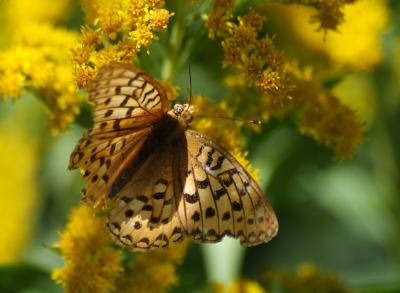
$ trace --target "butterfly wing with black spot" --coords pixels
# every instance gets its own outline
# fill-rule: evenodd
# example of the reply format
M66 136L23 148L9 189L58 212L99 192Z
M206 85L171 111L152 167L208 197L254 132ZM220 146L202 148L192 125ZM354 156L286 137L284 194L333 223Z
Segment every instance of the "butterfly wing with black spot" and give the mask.
M107 223L107 227L115 242L121 246L141 251L162 247L168 247L171 243L182 241L186 235L177 211L179 201L183 186L181 185L180 178L184 178L186 161L181 161L181 159L185 160L187 148L183 133L175 139L173 143L167 144L156 151L143 163L139 169L127 184L120 190L116 196L116 206L110 211Z
M217 242L225 235L240 239L241 244L248 246L256 245L268 241L276 235L278 228L278 223L274 211L257 184L235 158L221 147L205 136L194 131L186 130L186 134L188 150L188 164L182 199L179 204L179 215L186 233L196 240L202 242Z
M140 169L131 180L117 195L118 205L110 212L107 226L115 241L122 246L131 248L135 250L146 250L161 247L168 247L170 243L180 241L188 236L199 242L216 242L221 240L225 235L239 238L242 244L247 246L256 245L269 240L277 234L278 225L274 212L256 183L238 162L228 153L203 135L193 131L186 131L184 135L178 137L171 143L158 150L142 165Z
M84 200L90 204L101 204L106 201L108 190L126 164L132 160L138 153L147 137L152 130L153 125L166 113L167 99L159 84L147 74L129 64L117 63L111 63L101 68L91 86L89 100L94 103L93 114L94 124L93 128L86 132L71 155L69 168L81 168L87 185L84 191Z

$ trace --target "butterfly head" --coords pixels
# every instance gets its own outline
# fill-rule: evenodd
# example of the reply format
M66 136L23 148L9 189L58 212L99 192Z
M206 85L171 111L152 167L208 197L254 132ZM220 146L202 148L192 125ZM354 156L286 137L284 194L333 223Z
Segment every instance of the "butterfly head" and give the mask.
M175 104L173 108L169 113L175 118L179 121L180 124L186 128L190 123L193 119L193 106L186 103L187 104Z

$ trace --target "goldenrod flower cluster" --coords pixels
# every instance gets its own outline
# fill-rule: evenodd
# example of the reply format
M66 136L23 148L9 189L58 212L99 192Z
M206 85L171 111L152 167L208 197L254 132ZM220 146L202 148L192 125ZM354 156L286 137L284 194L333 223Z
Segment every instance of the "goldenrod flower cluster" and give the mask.
M298 37L308 46L317 51L327 55L334 63L337 66L358 70L365 70L372 69L381 61L383 54L383 49L380 41L382 34L388 29L387 26L389 22L389 9L386 0L363 0L344 7L343 12L346 21L339 25L336 31L325 33L318 31L315 23L310 23L309 19L314 12L312 9L302 6L291 7L287 10L289 14L289 22Z
M56 134L58 130L67 128L74 120L79 113L79 103L80 99L73 83L73 73L71 63L69 62L70 50L77 41L77 35L74 33L61 28L56 28L49 24L44 23L40 24L28 24L16 34L11 47L4 51L0 51L0 93L4 101L11 97L15 99L27 92L35 92L37 96L43 100L49 109L49 117L53 124L53 133Z
M82 36L78 46L73 49L73 56L76 84L81 88L86 88L94 77L98 68L113 61L130 63L134 60L140 50L144 47L149 47L152 42L158 38L155 33L166 29L169 19L173 14L163 8L164 1L158 0L141 0L137 1L121 0L97 0L93 1L81 1L85 11L88 25L82 28Z
M250 11L243 16L234 19L231 15L233 6L219 3L221 1L215 1L214 7L210 10L205 23L209 30L209 36L213 38L219 35L224 54L224 66L229 66L235 70L236 78L230 80L232 86L246 88L252 86L259 90L258 100L255 100L253 92L249 90L249 94L244 93L248 98L251 94L253 103L246 99L242 99L244 107L251 108L251 105L257 105L258 113L266 119L270 116L281 117L289 113L295 113L296 120L300 131L334 150L337 159L344 159L352 155L363 138L362 125L353 111L345 106L334 96L323 88L320 82L313 80L310 71L302 71L294 64L287 61L281 52L276 49L272 38L261 32L265 18L260 14L254 11Z
M285 0L282 2L289 3L293 3L305 5L313 7L317 9L317 14L312 16L311 21L319 23L319 29L324 31L331 30L336 30L339 25L344 22L344 14L343 10L347 4L351 4L356 2L360 0Z
M58 246L65 260L65 265L63 268L54 270L52 276L53 279L64 286L66 292L107 292L115 289L114 282L121 272L122 268L121 262L122 258L122 253L112 247L111 240L104 230L104 219L97 218L94 212L90 207L82 206L72 211L68 224L64 232L62 232L60 241Z
M180 244L175 244L166 250L159 249L144 254L136 255L132 262L129 264L125 274L117 282L117 292L126 293L162 293L167 292L170 287L178 284L178 276L176 270L177 265L181 264L186 254L187 242L184 242Z
M83 205L72 211L67 227L61 234L60 242L54 247L59 248L65 261L64 267L53 270L52 277L55 281L63 286L67 292L91 292L95 293L110 292L166 292L169 287L178 283L178 279L175 267L181 263L186 253L186 243L176 245L166 250L155 251L140 255L132 255L129 251L124 254L122 250L114 245L104 226L104 218L97 216L94 210ZM124 268L124 257L134 258L129 262L128 267Z

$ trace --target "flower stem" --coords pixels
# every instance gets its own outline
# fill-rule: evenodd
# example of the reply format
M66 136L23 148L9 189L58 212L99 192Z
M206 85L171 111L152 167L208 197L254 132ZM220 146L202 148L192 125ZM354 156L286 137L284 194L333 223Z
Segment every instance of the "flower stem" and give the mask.
M175 18L175 22L172 28L168 44L167 43L166 57L163 64L161 74L161 78L164 80L172 80L174 76L179 68L179 54L182 48L182 44L184 35L185 25L185 17L186 7L187 1L176 1Z

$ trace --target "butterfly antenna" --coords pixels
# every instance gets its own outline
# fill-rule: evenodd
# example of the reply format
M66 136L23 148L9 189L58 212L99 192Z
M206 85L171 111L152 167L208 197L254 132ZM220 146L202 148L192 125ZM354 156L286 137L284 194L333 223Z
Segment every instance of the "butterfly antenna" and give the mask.
M226 119L230 120L239 121L250 124L257 125L261 125L261 120L244 119L240 118L229 117L221 116L203 115L197 115L196 113L195 117L204 117L209 118L222 119Z
M191 66L189 62L189 65L189 90L189 106L191 105L192 95L192 83L191 70Z

